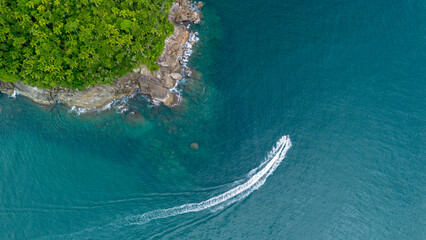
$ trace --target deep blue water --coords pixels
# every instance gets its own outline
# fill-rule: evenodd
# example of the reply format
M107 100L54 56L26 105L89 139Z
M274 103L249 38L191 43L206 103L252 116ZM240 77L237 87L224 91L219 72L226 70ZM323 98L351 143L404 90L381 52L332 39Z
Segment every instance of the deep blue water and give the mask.
M189 79L182 85L184 101L177 108L153 107L142 96L129 100L132 108L140 111L145 118L134 123L112 110L103 113L78 116L59 105L52 107L40 107L19 96L15 99L0 95L0 239L349 239L426 239L426 22L426 1L302 1L206 0L204 24L197 27L200 38L192 58L192 66L202 74L201 79ZM248 173L262 163L282 135L289 135L293 144L283 161L257 190L207 209L164 218L166 209L213 198L248 181ZM153 218L141 225L144 212ZM197 151L189 147L192 142L200 143Z

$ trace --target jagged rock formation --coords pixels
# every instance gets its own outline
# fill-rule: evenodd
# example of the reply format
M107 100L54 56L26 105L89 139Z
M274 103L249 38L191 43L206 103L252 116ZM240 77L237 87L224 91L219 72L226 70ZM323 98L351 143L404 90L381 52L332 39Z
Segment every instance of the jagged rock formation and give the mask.
M65 88L45 89L40 89L26 85L21 82L9 83L0 81L0 92L12 95L14 91L40 104L49 105L59 101L69 106L73 106L88 109L102 108L113 100L126 96L130 96L138 92L149 96L154 100L159 101L170 107L177 103L178 99L175 93L169 91L169 89L174 87L177 81L182 80L182 68L180 61L183 55L184 47L189 38L190 34L184 23L201 23L201 15L199 10L202 3L195 4L185 0L178 0L173 4L169 16L169 20L175 25L175 31L166 41L164 50L157 63L160 67L160 69L152 73L143 66L124 76L119 78L111 85L98 85L88 88L83 91L64 89Z

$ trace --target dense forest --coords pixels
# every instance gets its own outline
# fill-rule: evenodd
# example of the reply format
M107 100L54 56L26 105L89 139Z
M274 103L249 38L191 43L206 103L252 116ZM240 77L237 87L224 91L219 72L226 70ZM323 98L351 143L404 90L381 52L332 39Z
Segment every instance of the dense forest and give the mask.
M116 78L129 72L142 63L154 70L158 68L155 62L161 54L164 47L164 41L173 31L173 26L168 20L168 13L173 0L21 0L0 0L0 80L12 82L21 80L28 84L41 88L62 87L76 89L80 89L97 84L108 84L113 82Z

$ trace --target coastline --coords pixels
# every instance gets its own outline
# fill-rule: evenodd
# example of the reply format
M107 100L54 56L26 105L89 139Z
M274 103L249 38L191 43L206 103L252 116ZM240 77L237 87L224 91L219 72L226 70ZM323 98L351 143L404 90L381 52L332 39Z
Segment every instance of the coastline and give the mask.
M169 20L174 26L174 33L165 40L165 46L162 54L156 63L161 67L158 71L151 72L143 65L124 76L117 78L113 84L107 85L96 85L88 88L82 91L60 88L48 89L41 89L27 85L20 81L12 83L0 81L0 93L4 93L12 97L17 95L21 95L30 99L37 104L46 105L61 103L69 107L71 110L80 109L79 112L95 111L99 111L107 109L115 102L140 94L147 96L151 101L162 103L168 107L172 107L180 102L180 94L175 90L180 81L185 77L190 76L191 71L186 64L191 53L191 49L197 40L197 34L190 30L190 24L199 24L201 21L201 13L200 11L203 6L203 2L193 2L189 0L178 0L173 3L169 13ZM126 109L126 106L120 106L120 108Z

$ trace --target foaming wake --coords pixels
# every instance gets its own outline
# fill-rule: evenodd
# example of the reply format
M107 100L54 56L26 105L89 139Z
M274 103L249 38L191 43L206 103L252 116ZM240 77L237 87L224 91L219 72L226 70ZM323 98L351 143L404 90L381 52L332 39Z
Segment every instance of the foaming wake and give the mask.
M276 145L268 155L262 164L249 172L246 178L246 181L242 180L237 181L233 184L240 184L233 188L219 195L198 203L191 203L166 209L161 209L148 212L138 215L129 216L123 219L117 220L104 226L94 227L84 229L78 232L56 236L53 238L70 239L86 239L84 238L92 239L94 234L106 234L105 229L116 230L129 225L140 225L145 224L153 220L171 217L187 213L203 211L208 209L214 211L229 205L246 197L263 185L268 177L275 171L285 157L287 152L292 145L289 136L283 136L276 144ZM48 239L53 237L49 236Z
M264 184L266 180L275 170L280 164L285 157L288 150L292 145L289 136L283 136L269 154L266 161L257 168L253 170L249 173L249 179L245 182L235 187L224 193L201 202L197 203L191 203L171 208L156 210L135 216L127 217L128 224L132 225L136 224L141 225L156 219L166 218L192 212L197 212L218 207L221 208L247 196Z

